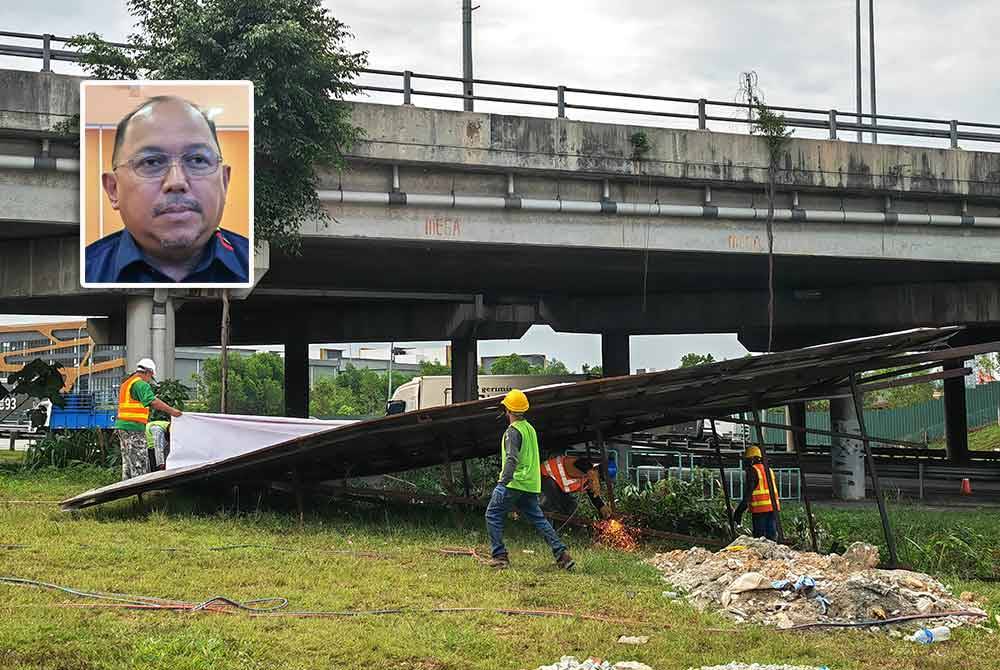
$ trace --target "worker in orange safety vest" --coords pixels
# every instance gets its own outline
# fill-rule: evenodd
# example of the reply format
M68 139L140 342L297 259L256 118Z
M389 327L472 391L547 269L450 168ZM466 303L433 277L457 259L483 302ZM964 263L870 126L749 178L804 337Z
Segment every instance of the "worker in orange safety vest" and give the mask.
M567 514L573 514L578 502L572 494L582 491L586 492L594 507L603 518L610 518L611 510L600 496L600 485L596 463L585 457L560 455L547 460L541 464L542 486L542 495L541 504L543 508Z
M770 470L770 477L766 476L760 448L756 446L749 446L744 453L746 478L743 498L734 513L735 523L739 525L744 511L749 508L752 518L753 537L765 537L777 542L777 517L776 512L781 511L774 471ZM774 493L774 504L772 504L771 495L772 489ZM773 507L777 504L777 510Z

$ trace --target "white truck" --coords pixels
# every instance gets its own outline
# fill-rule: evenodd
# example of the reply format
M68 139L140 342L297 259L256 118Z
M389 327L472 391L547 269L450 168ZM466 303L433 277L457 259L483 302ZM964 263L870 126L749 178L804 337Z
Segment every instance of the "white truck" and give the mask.
M447 405L453 403L451 376L425 376L415 378L399 386L394 392L388 408L387 414L397 414L414 410ZM523 390L555 384L584 381L589 378L583 374L568 375L478 375L479 399L504 395L514 388Z

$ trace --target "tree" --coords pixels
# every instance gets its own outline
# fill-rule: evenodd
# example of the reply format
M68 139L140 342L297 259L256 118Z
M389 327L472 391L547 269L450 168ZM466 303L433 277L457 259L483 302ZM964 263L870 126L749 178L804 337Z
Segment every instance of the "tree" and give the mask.
M603 369L602 365L594 365L592 366L586 363L582 364L582 374L587 375L591 377L599 377L603 376Z
M571 374L565 364L557 359L553 359L552 361L546 361L544 365L537 369L539 371L532 374L553 375L567 375Z
M363 414L359 407L359 399L350 388L336 384L336 377L321 377L312 387L310 393L310 415L320 418L336 416L358 416Z
M984 354L980 355L975 358L975 366L977 370L977 377L978 383L986 383L997 379L1000 375L1000 353L996 354Z
M128 0L127 7L137 24L125 47L113 46L94 33L75 36L68 44L80 50L82 67L97 79L248 80L254 83L255 179L255 235L291 252L298 249L300 225L307 220L330 220L317 195L318 166L344 167L343 155L361 134L350 122L350 111L342 98L359 90L352 81L367 62L367 52L350 52L343 43L353 35L316 0Z
M510 354L510 355L499 357L492 364L490 368L489 374L500 375L526 375L535 374L534 369L530 362L516 354Z
M251 355L231 355L228 362L229 368L227 397L228 403L227 412L233 414L245 414L271 416L280 416L284 414L284 360L275 352L259 352ZM220 408L220 358L212 357L204 362L201 373L194 377L198 393L209 412L218 412Z
M420 376L432 376L451 375L451 367L443 364L435 359L433 362L423 361L419 363L420 372L419 373Z
M174 379L165 379L153 385L153 390L157 398L177 409L182 411L186 409L186 401L190 395L191 389L178 380ZM169 420L170 416L161 410L153 409L150 415L150 420Z
M712 354L706 354L688 353L681 357L680 367L684 368L713 363L716 362Z

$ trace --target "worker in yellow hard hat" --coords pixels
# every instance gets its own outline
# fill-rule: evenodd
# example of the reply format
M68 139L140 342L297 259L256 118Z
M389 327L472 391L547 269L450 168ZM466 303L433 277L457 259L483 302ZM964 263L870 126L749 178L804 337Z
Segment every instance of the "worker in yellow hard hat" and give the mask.
M514 508L535 526L549 545L558 566L567 570L573 569L574 562L555 530L543 514L539 504L539 495L541 491L541 478L538 440L535 428L523 417L529 408L529 400L521 390L514 389L506 394L501 403L509 425L501 439L501 471L498 483L493 491L485 514L487 529L491 544L491 567L504 568L509 567L509 555L503 541L503 530L507 514Z
M745 468L744 496L734 513L735 524L740 524L743 513L749 507L752 518L753 537L765 537L773 541L777 541L777 521L776 512L781 510L778 498L778 491L773 470L769 470L770 477L766 477L761 450L758 446L751 446L746 448L743 455ZM772 489L774 493L774 504L772 504L771 495Z

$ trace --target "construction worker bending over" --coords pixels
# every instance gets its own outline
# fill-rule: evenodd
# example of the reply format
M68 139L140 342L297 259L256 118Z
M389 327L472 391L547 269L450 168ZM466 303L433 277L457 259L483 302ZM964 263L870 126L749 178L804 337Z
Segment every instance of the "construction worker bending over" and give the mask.
M547 460L541 465L542 485L541 507L571 515L577 510L577 500L573 494L584 490L601 517L606 519L611 516L611 509L600 496L600 485L596 463L585 457L560 455Z
M509 425L501 439L501 471L498 484L492 493L485 515L489 538L491 543L491 567L504 568L509 567L509 554L503 542L503 531L507 514L515 508L538 529L550 547L559 567L569 570L574 566L574 562L555 530L545 517L539 505L541 482L538 441L535 429L523 416L529 407L528 399L522 391L514 389L505 396L502 403Z
M149 473L149 461L146 434L146 426L149 421L150 408L162 411L173 417L180 417L182 412L174 408L156 397L149 382L154 380L155 364L151 359L145 358L139 361L135 372L124 380L119 389L118 409L114 428L121 447L122 475L123 480Z
M170 450L169 443L169 439L170 421L149 421L146 426L145 430L147 449L149 456L151 470L161 470L165 469L165 463Z
M771 490L774 490L774 503L778 505L777 511L781 511L778 499L778 491L773 470L770 470L770 477L766 477L760 447L750 446L744 452L745 479L743 498L734 513L735 522L739 526L744 511L749 507L752 518L753 537L764 537L777 542L777 524L776 511L772 505Z

